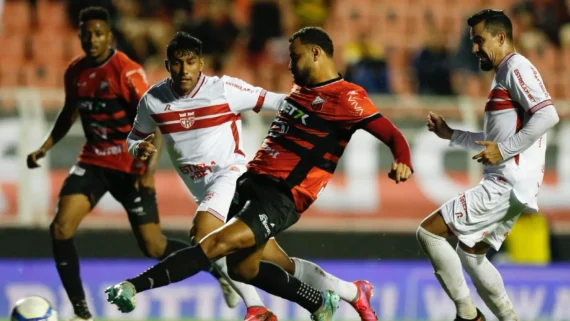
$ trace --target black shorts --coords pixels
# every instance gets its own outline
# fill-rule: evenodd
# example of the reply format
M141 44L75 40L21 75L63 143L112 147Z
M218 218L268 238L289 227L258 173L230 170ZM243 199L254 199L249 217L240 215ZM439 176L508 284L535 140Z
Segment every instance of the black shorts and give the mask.
M237 181L237 185L232 204L227 217L228 221L234 217L244 222L253 231L257 245L263 244L273 237L296 223L299 219L299 213L296 211L294 202L290 190L282 183L274 180L266 175L262 175L246 172Z
M110 192L115 199L120 202L127 212L130 223L134 226L150 223L159 223L159 218L155 191L144 187L135 188L135 184L138 176L115 170L83 163L78 163L71 168L69 176L66 179L60 192L59 197L75 194L83 194L87 196L91 204L91 208L95 207L98 202L106 192Z

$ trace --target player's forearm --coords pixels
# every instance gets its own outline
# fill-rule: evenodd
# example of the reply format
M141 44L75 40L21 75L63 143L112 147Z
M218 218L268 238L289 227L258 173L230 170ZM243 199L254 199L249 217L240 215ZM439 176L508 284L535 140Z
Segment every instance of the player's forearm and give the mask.
M548 106L534 113L527 123L522 127L520 131L506 140L498 144L498 147L504 160L510 159L524 151L531 146L543 135L551 128L558 123L559 119L558 115L554 106Z
M144 138L139 136L132 130L127 137L126 142L128 149L129 154L135 157L137 156L136 151L137 148L139 143L143 141Z
M151 143L155 146L156 150L149 158L147 165L146 174L154 175L158 166L158 162L163 141L162 135L160 132L160 130L156 130L154 138Z
M477 145L475 142L478 141L485 141L485 136L484 132L472 132L454 129L450 141L450 146L458 146L479 151L483 150L484 146Z
M277 111L286 97L286 95L284 94L277 93L271 92L267 92L265 96L265 100L263 101L262 108L264 110L270 110Z
M49 135L47 136L42 145L41 148L47 151L60 141L70 130L78 115L78 111L73 105L67 104L63 108L58 115L54 124L53 125Z
M393 155L395 161L406 165L413 170L411 162L411 152L410 147L406 139L400 130L388 119L384 117L381 117L369 122L364 128L368 132L380 140L389 147Z

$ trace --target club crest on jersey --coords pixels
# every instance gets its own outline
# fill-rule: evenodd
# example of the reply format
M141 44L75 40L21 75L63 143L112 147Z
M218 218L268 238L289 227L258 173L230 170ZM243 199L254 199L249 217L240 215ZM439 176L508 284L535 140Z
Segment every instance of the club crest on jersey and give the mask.
M188 112L184 113L179 113L180 120L181 126L188 129L188 128L192 127L195 121L195 116L194 112Z
M318 111L322 110L322 108L326 100L322 98L319 96L317 96L311 104L312 109L316 111Z

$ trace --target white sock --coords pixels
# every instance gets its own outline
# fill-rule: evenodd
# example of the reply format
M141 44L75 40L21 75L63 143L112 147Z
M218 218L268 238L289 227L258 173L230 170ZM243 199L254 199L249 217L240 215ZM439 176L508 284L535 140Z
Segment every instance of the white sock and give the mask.
M444 290L455 304L458 316L465 319L474 319L477 315L477 311L472 299L464 277L460 259L455 251L445 238L441 237L429 232L420 226L416 233L419 244L428 257L434 269L434 273Z
M226 262L226 258L225 257L218 260L213 263L218 270L234 289L240 296L244 301L245 305L248 307L260 306L264 306L263 302L257 292L253 286L232 280L228 275L228 270Z
M509 299L504 286L503 280L499 272L487 258L482 254L471 254L466 252L457 245L457 252L465 269L471 278L476 288L478 293L492 313L501 321L517 321L519 320Z
M358 294L357 288L355 284L340 279L324 271L317 264L297 258L292 258L295 264L295 271L294 276L298 279L319 290L331 290L337 293L343 301L351 302L355 300Z

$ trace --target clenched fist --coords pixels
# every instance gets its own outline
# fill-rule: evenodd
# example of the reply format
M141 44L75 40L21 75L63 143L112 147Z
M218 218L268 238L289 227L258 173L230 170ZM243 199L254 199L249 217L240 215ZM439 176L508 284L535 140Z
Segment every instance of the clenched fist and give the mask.
M401 182L405 182L412 174L411 170L406 164L394 162L392 165L392 167L391 171L388 175L389 178L393 180L397 183Z

